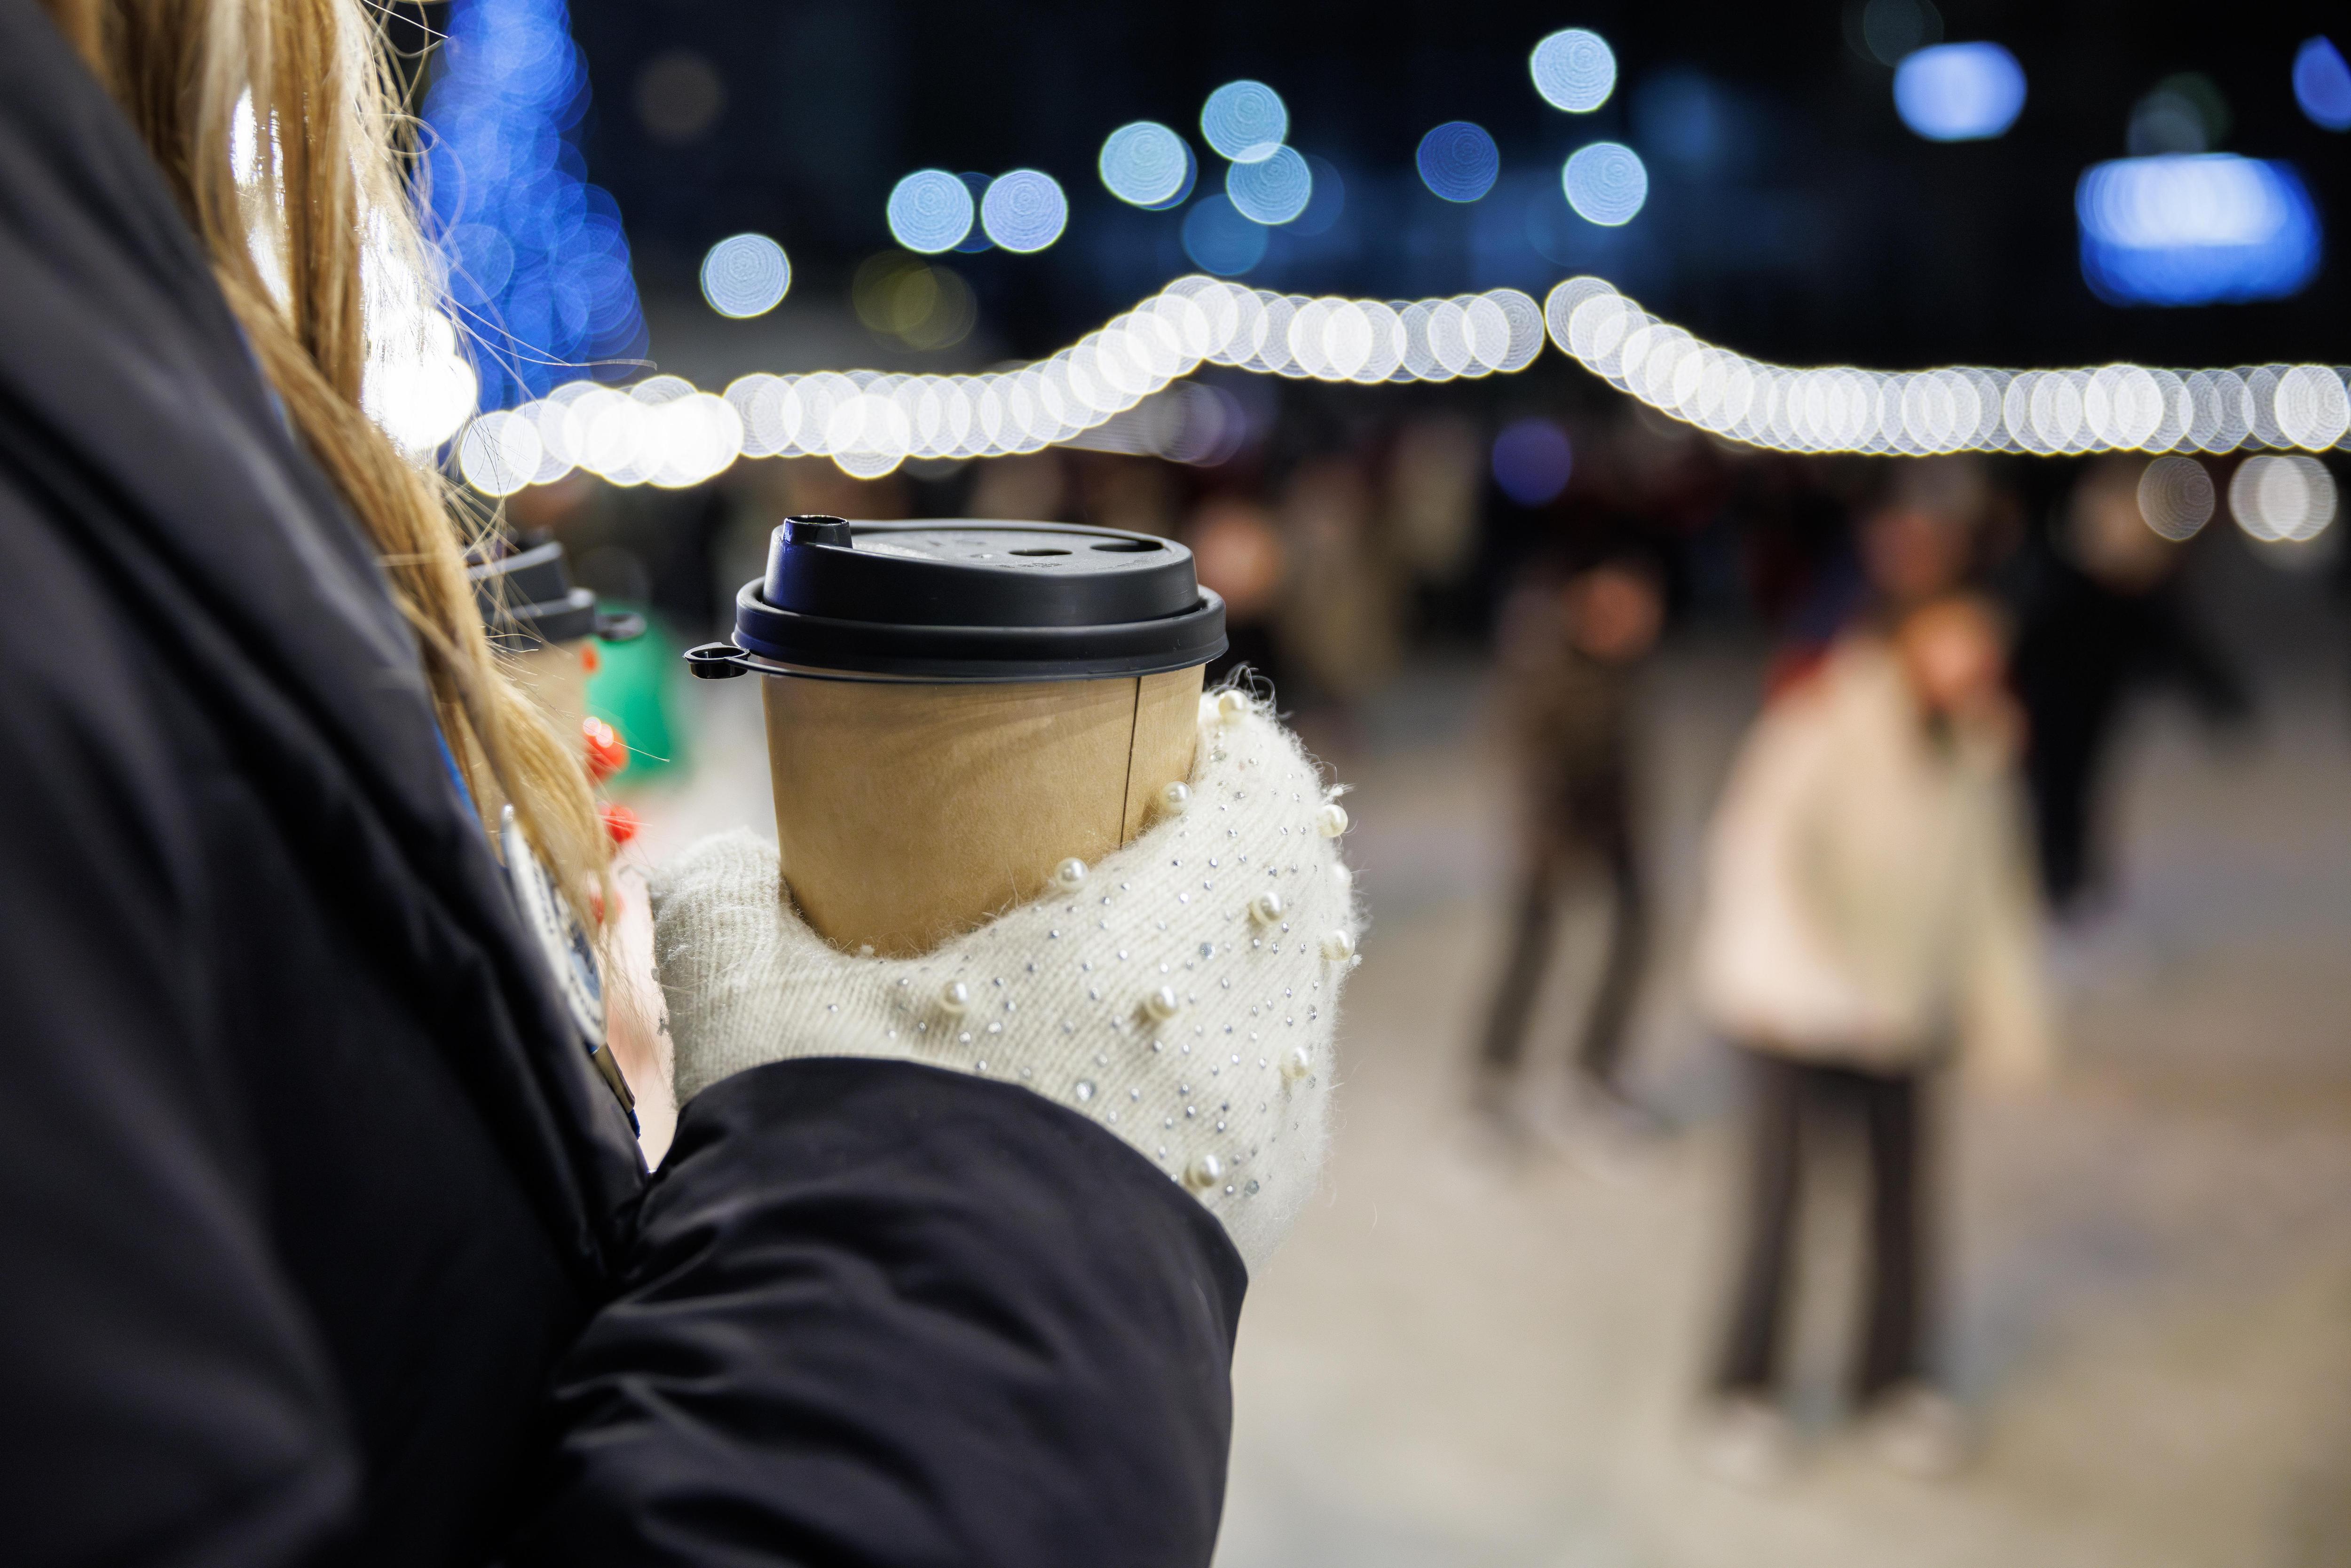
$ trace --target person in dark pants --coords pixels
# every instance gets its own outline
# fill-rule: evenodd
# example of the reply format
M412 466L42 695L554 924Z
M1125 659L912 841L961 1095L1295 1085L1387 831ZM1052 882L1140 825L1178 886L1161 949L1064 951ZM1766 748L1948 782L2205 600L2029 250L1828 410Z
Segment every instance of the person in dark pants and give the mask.
M1612 923L1608 946L1572 1064L1584 1093L1612 1106L1624 1105L1621 1058L1647 953L1647 898L1638 848L1632 777L1636 674L1660 630L1664 603L1656 573L1638 557L1621 555L1602 559L1515 602L1505 615L1502 654L1503 706L1518 768L1524 830L1523 873L1510 954L1493 999L1478 1061L1480 1108L1502 1117L1526 1051L1530 1019L1553 954L1557 916L1562 901L1581 885L1598 879L1610 897Z
M2028 719L2024 768L2032 800L2043 890L2053 909L2063 915L2077 910L2106 883L2111 873L2098 810L2115 737L2134 692L2165 684L2184 691L2211 724L2243 724L2253 708L2241 677L2188 612L2176 581L2184 547L2149 526L2137 497L2146 462L2118 457L2095 465L2074 487L2057 549L2047 555L2024 597L2012 681ZM2168 527L2180 527L2179 513L2158 509Z
M2005 702L1998 632L1987 608L1968 595L1947 595L1914 607L1888 630L1847 632L1815 670L1771 700L1744 745L1712 823L1695 966L1702 1011L1750 1062L1755 1092L1743 1213L1746 1237L1698 1454L1721 1477L1750 1485L1775 1479L1792 1459L1792 1435L1775 1400L1802 1177L1841 1122L1865 1138L1870 1197L1868 1312L1855 1385L1876 1448L1890 1465L1918 1474L1946 1474L1966 1458L1965 1420L1932 1381L1927 1270L1931 1190L1922 1114L1928 1074L1954 1051L1994 1082L2024 1082L2043 1070L2049 1028L2027 854L2011 796L2015 721Z

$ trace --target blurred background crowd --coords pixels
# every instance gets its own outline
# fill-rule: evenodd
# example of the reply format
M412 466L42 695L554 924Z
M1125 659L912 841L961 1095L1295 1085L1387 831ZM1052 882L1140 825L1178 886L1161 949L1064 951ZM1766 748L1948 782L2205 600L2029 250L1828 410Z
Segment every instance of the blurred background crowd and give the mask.
M461 0L423 12L418 81L436 211L477 341L458 348L481 407L525 411L449 453L508 528L560 539L577 579L653 630L603 648L590 689L618 832L648 858L768 812L754 685L684 682L677 653L725 632L781 517L1029 518L1097 524L1178 538L1229 609L1230 653L1354 792L1350 844L1374 917L1343 1039L1343 1115L1326 1194L1249 1295L1225 1564L2329 1563L2351 1561L2351 1063L2339 971L2351 928L2351 563L2335 515L2351 404L2289 414L2280 378L2346 359L2351 322L2326 229L2351 190L2351 35L2322 7L1964 4L1410 8L741 5L706 0ZM1189 273L1282 295L1454 296L1595 276L1712 341L1792 365L2174 365L2160 421L1989 417L1981 439L1772 440L1558 352L1368 378L1207 363L1149 409L1005 444L776 434L748 376L1008 374ZM729 400L731 444L698 470L600 460L570 408L658 372ZM2215 241L2214 195L2160 183L2246 165L2269 229ZM1216 118L1219 83L1272 83L1283 124L1256 144ZM2150 179L2120 237L2101 230L2094 178ZM2218 433L2199 420L2195 367L2235 367ZM1547 78L1541 45L1571 26L1603 45L1604 83L1587 49ZM1139 123L1178 134L1129 168L1104 137ZM1280 153L1307 174L1301 194L1237 177ZM1579 187L1576 162L1599 145L1634 160L1605 181Z

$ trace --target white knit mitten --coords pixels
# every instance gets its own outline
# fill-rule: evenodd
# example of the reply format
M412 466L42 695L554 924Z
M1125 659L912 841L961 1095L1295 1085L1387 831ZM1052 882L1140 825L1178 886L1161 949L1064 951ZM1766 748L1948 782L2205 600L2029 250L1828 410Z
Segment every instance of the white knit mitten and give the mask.
M1238 693L1205 702L1198 758L1182 810L1048 895L922 957L900 960L843 955L805 925L782 895L775 848L746 831L703 841L662 869L652 881L657 959L674 1039L678 1101L749 1066L801 1056L894 1058L1019 1083L1099 1123L1176 1178L1216 1212L1252 1271L1269 1256L1315 1186L1326 1140L1337 999L1361 925L1336 840L1347 819L1293 737Z

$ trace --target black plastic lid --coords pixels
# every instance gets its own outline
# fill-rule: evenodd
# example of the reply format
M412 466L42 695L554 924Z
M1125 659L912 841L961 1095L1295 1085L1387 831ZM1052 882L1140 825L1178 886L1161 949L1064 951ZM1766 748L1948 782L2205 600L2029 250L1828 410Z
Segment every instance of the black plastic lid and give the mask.
M1097 678L1162 673L1206 664L1226 649L1224 602L1197 583L1191 553L1173 541L1118 530L1042 523L961 520L850 524L835 517L792 517L774 530L765 579L746 584L737 596L735 644L763 660L818 674L989 683Z
M569 642L594 635L607 642L629 641L644 631L643 619L632 612L600 611L593 591L572 584L563 545L558 540L526 537L518 540L500 540L469 556L467 570L483 623L493 638L520 648Z

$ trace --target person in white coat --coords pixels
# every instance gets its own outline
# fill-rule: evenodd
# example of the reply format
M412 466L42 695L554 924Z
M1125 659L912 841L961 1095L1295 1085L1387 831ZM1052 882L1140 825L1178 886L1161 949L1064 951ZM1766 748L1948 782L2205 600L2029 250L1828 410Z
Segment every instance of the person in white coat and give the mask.
M2020 727L2004 692L2001 634L1991 611L1970 595L1950 593L1909 610L1893 627L1848 632L1813 675L1773 699L1747 737L1712 823L1694 968L1703 1015L1752 1062L1757 1090L1745 1240L1702 1458L1732 1479L1770 1479L1790 1458L1792 1443L1772 1397L1801 1179L1808 1149L1834 1118L1857 1119L1865 1131L1870 1182L1870 1281L1857 1391L1883 1456L1914 1472L1949 1471L1965 1457L1964 1426L1930 1380L1925 1220L1931 1207L1921 1134L1923 1079L1954 1056L1990 1078L2011 1083L2038 1078L2048 1063L2051 1033L2038 945L2040 922L2018 807L2014 758Z

